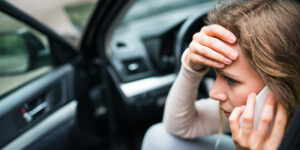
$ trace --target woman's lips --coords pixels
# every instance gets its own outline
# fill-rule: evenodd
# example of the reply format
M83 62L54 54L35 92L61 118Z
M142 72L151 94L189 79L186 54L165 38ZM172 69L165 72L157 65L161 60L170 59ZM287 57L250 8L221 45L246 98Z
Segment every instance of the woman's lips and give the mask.
M224 113L224 114L228 119L229 117L231 113L232 112L226 111L223 109L222 109Z
M228 119L230 115L232 113L230 112L223 111L225 116L226 116Z

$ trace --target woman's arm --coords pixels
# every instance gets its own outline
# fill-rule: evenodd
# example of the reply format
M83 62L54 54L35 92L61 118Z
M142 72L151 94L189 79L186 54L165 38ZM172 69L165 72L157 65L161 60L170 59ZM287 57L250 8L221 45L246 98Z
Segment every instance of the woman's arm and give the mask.
M193 138L193 137L209 135L218 131L219 119L218 101L208 100L202 100L195 102L196 97L199 84L203 76L209 68L205 66L217 68L223 68L227 65L231 64L232 60L237 59L238 55L228 44L235 44L236 40L235 35L228 30L221 26L214 24L202 28L200 32L194 34L192 42L190 43L188 51L185 51L182 57L182 66L177 78L170 91L166 103L163 122L168 131L176 135L187 138ZM226 121L222 124L228 127L228 120L224 119Z
M177 78L172 87L168 95L165 109L163 122L167 130L173 134L186 138L192 138L200 136L204 136L219 132L218 131L219 123L219 115L218 108L219 102L211 99L205 99L195 102L197 95L198 87L201 80L204 75L208 69L204 69L202 72L197 72L191 69L186 65L185 60L187 54L189 50L187 49L184 53L182 57L182 66ZM223 123L226 129L229 127L227 117L222 118L226 118Z

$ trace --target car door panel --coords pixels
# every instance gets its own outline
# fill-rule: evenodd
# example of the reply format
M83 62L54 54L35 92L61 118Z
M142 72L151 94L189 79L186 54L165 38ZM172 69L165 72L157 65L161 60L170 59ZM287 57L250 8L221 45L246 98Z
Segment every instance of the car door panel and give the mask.
M44 135L70 119L74 119L77 102L74 99L74 69L72 65L64 65L39 78L7 95L0 100L0 133L4 136L0 136L0 147L7 149L19 149L27 146Z
M70 114L72 114L72 116L54 129L52 130L44 136L43 136L36 141L31 144L27 147L26 146L25 150L58 150L71 149L68 147L72 144L69 139L73 135L69 133L72 132L74 128L73 128L76 122L76 120L70 118L73 118L73 115L75 115L74 106L76 107L77 103L76 102L68 106L69 108L64 107L63 109L67 110L69 111L62 111L66 114L63 115Z

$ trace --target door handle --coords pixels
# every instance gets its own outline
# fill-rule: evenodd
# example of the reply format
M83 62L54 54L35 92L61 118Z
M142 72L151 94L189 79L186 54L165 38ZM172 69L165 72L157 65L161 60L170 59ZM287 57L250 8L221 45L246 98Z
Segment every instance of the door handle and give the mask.
M42 102L42 103L38 105L30 111L27 112L23 111L25 112L21 112L23 113L23 117L27 123L31 122L33 120L34 116L40 112L41 112L48 106L48 102L46 101Z

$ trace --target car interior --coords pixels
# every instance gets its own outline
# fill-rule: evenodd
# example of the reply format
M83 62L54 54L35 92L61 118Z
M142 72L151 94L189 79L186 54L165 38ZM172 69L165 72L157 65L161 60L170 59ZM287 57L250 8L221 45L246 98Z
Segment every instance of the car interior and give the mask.
M101 149L134 150L140 149L144 134L151 125L162 121L165 101L169 90L180 68L180 61L181 55L192 39L192 35L204 26L207 13L215 7L216 2L209 0L163 0L159 2L152 0L105 0L93 1L94 6L83 28L80 23L68 32L60 32L58 17L47 24L36 18L37 11L27 12L22 5L13 0L9 1L0 0L0 18L8 17L21 23L13 30L0 29L0 90L0 148L5 150L16 149L36 150L45 149ZM198 98L206 98L215 78L214 70L210 70L205 76L199 87ZM299 128L299 123L292 123L294 126L284 139L292 143L290 149L299 147L298 141L288 140L300 135L292 131ZM75 11L70 6L67 11ZM77 32L82 28L79 38ZM20 50L13 53L11 49ZM281 146L282 150L288 148Z

